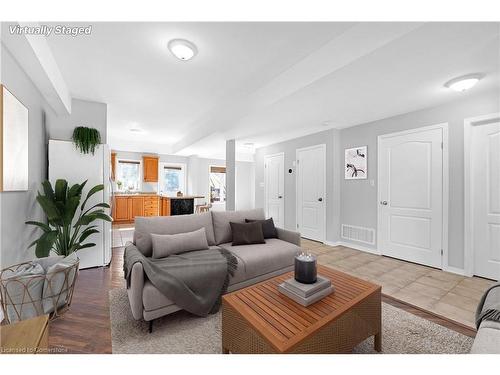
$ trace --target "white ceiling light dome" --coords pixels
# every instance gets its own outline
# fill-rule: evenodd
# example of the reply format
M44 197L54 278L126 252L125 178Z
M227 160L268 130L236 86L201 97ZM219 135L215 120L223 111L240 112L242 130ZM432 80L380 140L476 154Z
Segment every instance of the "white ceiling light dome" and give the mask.
M192 59L196 55L198 51L196 45L188 40L182 39L173 39L168 43L168 47L172 54L179 59L185 61Z
M477 84L479 80L483 78L483 75L476 73L474 74L470 74L458 77L446 82L444 86L458 92L462 92L467 90L471 88Z

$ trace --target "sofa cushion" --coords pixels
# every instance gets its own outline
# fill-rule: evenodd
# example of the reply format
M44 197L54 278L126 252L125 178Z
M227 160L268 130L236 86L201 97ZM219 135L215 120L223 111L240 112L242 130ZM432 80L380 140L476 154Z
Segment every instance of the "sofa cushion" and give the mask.
M231 229L232 233L232 246L255 244L261 244L265 243L262 226L259 222L247 223L238 223L230 222Z
M245 219L245 222L249 223L253 222L257 222L261 224L263 233L265 239L272 238L278 238L277 230L274 223L272 216L271 218L263 220L259 220Z
M209 248L208 245L205 232L205 228L201 228L191 232L174 234L170 235L151 234L152 240L153 253L152 258L163 258L173 254L179 254L184 252L200 250L205 250Z
M194 231L201 228L205 228L208 245L215 245L214 232L212 222L212 216L210 212L198 214L171 216L147 217L137 217L135 220L134 243L140 252L144 255L149 257L152 256L152 245L151 234L174 234Z
M231 252L238 260L238 269L243 268L245 273L245 279L249 279L284 268L294 265L294 256L300 251L300 247L290 243L277 239L269 239L265 244L261 244L234 246L230 243L225 243L218 246Z
M500 354L500 330L496 328L492 328L484 324L488 321L483 321L477 333L473 344L470 352L473 354Z
M251 210L231 211L211 211L212 218L213 222L213 226L215 237L215 244L220 244L230 242L232 241L232 235L231 228L229 223L232 222L240 223L244 223L246 218L247 219L261 220L265 219L264 209L255 209Z

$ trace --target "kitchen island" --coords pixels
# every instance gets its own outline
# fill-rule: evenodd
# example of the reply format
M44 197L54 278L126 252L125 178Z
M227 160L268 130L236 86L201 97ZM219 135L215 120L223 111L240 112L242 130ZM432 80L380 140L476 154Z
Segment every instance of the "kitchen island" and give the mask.
M160 196L160 216L169 216L190 214L194 214L194 199L199 198L204 198L204 196L190 196L174 197L170 197Z

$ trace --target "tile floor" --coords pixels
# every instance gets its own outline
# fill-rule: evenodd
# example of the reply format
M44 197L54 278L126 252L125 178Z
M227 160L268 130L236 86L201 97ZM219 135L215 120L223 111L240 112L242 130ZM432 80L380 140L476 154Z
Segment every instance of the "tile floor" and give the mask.
M466 277L446 272L436 269L382 256L367 253L342 246L332 247L321 243L303 239L302 247L317 255L319 264L338 269L358 277L369 280L382 286L382 292L386 295L465 325L474 328L474 316L476 307L484 291L495 282L477 277ZM113 247L121 247L133 238L133 224L120 224L113 226Z
M112 232L113 234L112 243L112 247L121 247L126 245L126 243L133 240L133 234L134 228L133 224L114 224L112 228L113 228Z
M302 239L302 247L317 255L318 263L340 270L361 278L369 280L382 286L382 292L386 295L465 325L474 328L474 318L476 307L484 291L495 282L477 277L466 277L436 269L382 256L375 255L341 246L333 247L309 240Z

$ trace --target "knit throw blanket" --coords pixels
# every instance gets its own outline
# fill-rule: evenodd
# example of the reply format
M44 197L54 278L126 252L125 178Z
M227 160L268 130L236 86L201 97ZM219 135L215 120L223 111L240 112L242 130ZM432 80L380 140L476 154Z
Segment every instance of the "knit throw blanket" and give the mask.
M476 313L476 327L479 328L481 322L486 320L500 322L500 283L497 283L489 288L484 294L478 306Z
M233 276L237 268L237 259L229 252L223 249L193 251L158 259L146 257L132 243L125 248L124 259L124 275L127 282L127 289L130 285L130 276L132 268L135 263L140 262L148 279L159 291L181 308L198 316L205 316L218 311L221 303L221 295L225 293L229 284L230 276Z

